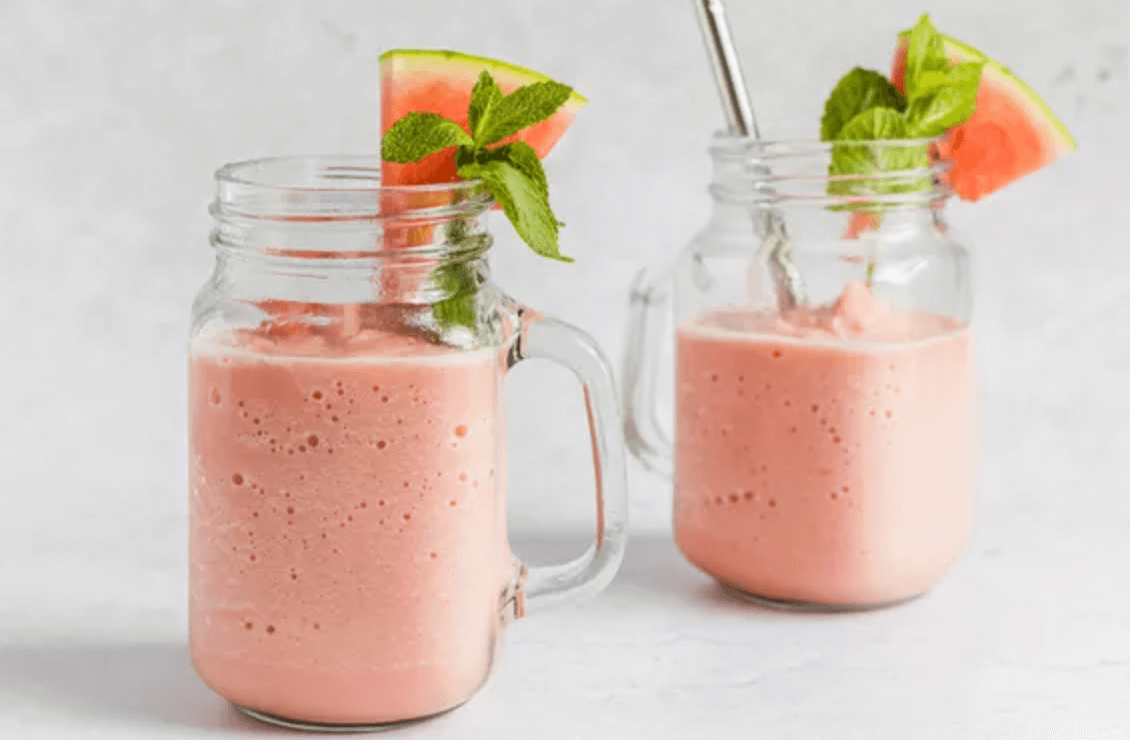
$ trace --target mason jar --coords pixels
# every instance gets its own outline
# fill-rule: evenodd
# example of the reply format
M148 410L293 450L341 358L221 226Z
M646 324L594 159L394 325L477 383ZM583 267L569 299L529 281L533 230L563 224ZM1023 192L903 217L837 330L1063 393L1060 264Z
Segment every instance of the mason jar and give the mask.
M713 141L713 210L708 223L672 264L643 270L632 287L630 336L624 369L627 445L649 469L674 478L674 537L685 558L737 595L782 606L816 609L866 608L898 602L926 592L939 581L965 546L971 527L974 419L969 254L945 222L946 164L936 159L932 142L773 142L719 135ZM658 420L659 348L672 331L674 342L674 441Z
M395 188L380 186L379 159L360 157L314 157L241 162L219 169L214 203L216 267L193 306L190 345L190 644L196 671L213 690L256 718L304 729L368 729L417 720L457 707L484 684L507 621L559 601L593 595L609 583L623 556L626 520L625 469L614 384L600 350L580 331L515 302L492 283L487 259L492 241L485 218L492 203L481 184L472 182ZM573 563L529 569L512 557L506 532L506 378L511 367L536 356L568 367L582 384L589 415L593 448L599 521L595 544Z

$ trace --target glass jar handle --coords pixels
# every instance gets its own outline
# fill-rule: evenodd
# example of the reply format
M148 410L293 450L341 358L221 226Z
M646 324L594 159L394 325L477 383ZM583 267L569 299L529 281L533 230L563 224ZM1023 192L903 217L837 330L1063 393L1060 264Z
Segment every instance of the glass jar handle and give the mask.
M527 616L531 609L537 610L596 595L611 582L623 559L627 539L628 507L625 454L618 426L619 410L613 376L608 363L593 340L576 328L523 307L519 309L522 332L509 357L510 368L522 360L537 358L549 360L570 370L582 385L592 444L597 506L596 538L585 554L570 562L559 565L523 568L522 584L514 595L514 616Z
M627 447L647 469L669 478L672 474L673 444L658 422L656 384L659 364L658 359L659 342L671 325L672 278L669 268L655 269L646 267L637 274L631 286L627 343L624 366L624 392L625 406L624 431Z

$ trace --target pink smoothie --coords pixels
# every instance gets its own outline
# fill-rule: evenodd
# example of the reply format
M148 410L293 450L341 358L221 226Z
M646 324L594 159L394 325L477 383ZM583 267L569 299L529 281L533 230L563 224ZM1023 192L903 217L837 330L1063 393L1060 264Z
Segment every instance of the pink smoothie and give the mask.
M383 723L432 715L467 701L488 675L502 624L500 600L514 573L506 538L504 417L501 412L502 375L496 351L459 352L392 335L365 331L347 341L267 332L195 343L191 360L191 654L198 673L218 694L245 707L289 719L334 724Z
M784 317L752 310L724 310L699 316L678 328L675 535L680 548L691 562L723 583L748 593L779 600L856 606L887 604L925 592L941 577L964 546L970 528L973 442L971 341L967 325L961 320L932 314L895 312L858 283L850 285L833 305L801 310Z

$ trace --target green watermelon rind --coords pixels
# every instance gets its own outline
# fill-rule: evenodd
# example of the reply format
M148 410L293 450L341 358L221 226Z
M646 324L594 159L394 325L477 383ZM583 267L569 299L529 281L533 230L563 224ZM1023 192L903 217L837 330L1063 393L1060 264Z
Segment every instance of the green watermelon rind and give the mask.
M379 55L379 63L383 64L394 59L420 71L438 71L438 67L454 65L478 72L486 68L496 79L503 78L520 85L553 80L544 74L496 59L449 50L417 49L393 49ZM589 102L586 98L575 90L563 107L574 112Z
M1011 98L1025 100L1025 107L1031 114L1030 118L1035 125L1039 125L1052 134L1055 156L1062 156L1076 150L1079 146L1062 121L1054 113L1037 93L1007 68L972 46L949 36L941 34L948 56L953 60L959 62L985 62L985 71L992 83L1011 92ZM899 33L900 40L905 41L910 35L910 29Z

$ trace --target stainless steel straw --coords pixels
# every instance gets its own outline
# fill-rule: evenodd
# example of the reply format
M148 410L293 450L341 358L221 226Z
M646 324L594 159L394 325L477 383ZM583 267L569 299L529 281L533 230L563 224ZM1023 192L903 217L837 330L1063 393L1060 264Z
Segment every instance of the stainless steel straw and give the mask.
M715 73L715 77L730 131L735 135L760 139L760 132L751 106L748 92L729 29L722 0L696 0L700 24ZM776 285L779 310L788 310L805 301L803 287L800 276L791 259L791 246L782 214L775 207L761 211L763 238L771 244L770 263Z

